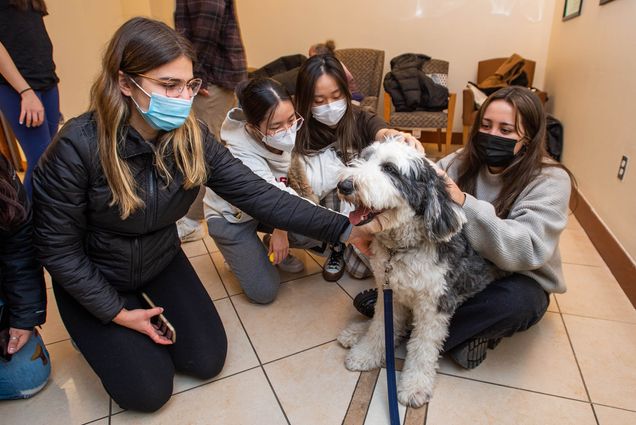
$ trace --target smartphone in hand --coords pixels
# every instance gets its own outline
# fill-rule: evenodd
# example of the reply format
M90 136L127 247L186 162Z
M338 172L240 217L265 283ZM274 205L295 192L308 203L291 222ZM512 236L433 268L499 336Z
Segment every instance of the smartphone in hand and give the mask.
M163 314L160 314L151 318L151 323L157 328L158 332L164 336L169 339L174 343L176 342L176 333L175 329L171 323L167 320ZM157 307L154 303L145 292L142 292L141 296L151 309Z

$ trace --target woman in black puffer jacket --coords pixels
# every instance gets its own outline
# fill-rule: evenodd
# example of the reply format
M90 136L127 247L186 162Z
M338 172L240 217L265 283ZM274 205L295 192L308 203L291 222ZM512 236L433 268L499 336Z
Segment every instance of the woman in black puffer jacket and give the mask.
M186 214L202 183L248 214L269 225L331 242L367 235L358 228L352 230L346 218L281 191L257 176L229 153L189 111L202 82L192 76L194 54L188 41L161 22L136 17L125 23L114 35L104 55L103 70L93 86L91 111L66 123L35 170L34 187L36 245L41 261L51 275L59 309L67 330L111 396L122 408L153 412L171 398L174 370L206 380L218 374L224 365L227 346L225 332L212 301L180 247L175 221ZM150 319L162 312L176 330L176 343L152 325ZM140 296L144 291L158 307L149 309Z
M35 327L44 323L46 318L46 294L42 268L36 260L32 240L32 215L25 189L7 159L0 154L0 332L0 400L8 399L27 398L33 395L43 388L50 374L50 359L44 344Z

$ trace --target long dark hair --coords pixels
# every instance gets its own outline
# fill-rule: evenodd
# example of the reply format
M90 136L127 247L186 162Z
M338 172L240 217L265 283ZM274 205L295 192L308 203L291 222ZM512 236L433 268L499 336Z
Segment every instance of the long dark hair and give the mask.
M39 12L43 16L48 15L48 11L44 0L9 0L9 4L23 11L34 11Z
M316 81L324 74L333 77L347 102L347 109L344 115L336 127L335 138L339 143L339 149L346 163L350 160L350 150L357 154L363 149L363 144L355 129L355 120L351 100L351 94L349 90L345 72L339 60L330 55L317 55L308 59L301 67L298 74L296 89L296 108L299 114L305 118L307 124L300 128L296 138L295 151L302 155L308 155L324 147L334 141L333 130L314 119L311 111L314 100Z
M0 153L0 228L6 230L24 221L26 217L26 211L20 199L18 190L21 186L17 181L17 177L13 168L4 156Z
M550 159L545 148L546 134L546 120L544 108L538 96L527 88L519 86L510 86L499 90L488 97L479 110L470 132L469 140L466 146L456 159L459 161L457 185L464 191L470 194L475 195L477 178L482 168L486 166L479 158L476 147L475 139L480 129L484 114L491 103L498 100L503 100L512 106L516 114L515 123L515 129L518 134L522 134L521 129L523 127L523 137L526 142L525 147L501 173L502 189L493 203L497 214L501 218L507 217L516 199L529 183L536 178L544 167L556 167L564 169L570 177L573 185L577 184L573 175L565 166Z
M259 77L249 80L245 80L238 84L235 91L238 99L239 104L243 111L247 122L256 127L266 120L268 124L278 105L284 101L293 101L285 87L274 79Z
M122 220L144 205L142 198L137 194L136 184L126 161L118 156L118 145L125 143L124 130L130 116L131 102L120 90L119 81L119 71L132 78L184 56L194 62L195 54L190 42L163 22L140 17L136 17L125 22L115 33L109 43L103 57L101 71L91 89L91 109L95 114L97 125L98 147L101 164L107 181L112 193L111 205L119 205ZM206 175L201 131L192 111L183 126L162 134L158 137L155 167L168 182L172 177L165 158L173 156L179 170L184 176L184 188L188 189L200 185L205 181Z

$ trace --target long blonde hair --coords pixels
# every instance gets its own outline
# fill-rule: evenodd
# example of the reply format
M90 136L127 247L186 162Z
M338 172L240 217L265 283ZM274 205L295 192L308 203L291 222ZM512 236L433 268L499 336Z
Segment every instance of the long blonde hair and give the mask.
M144 203L138 194L136 185L127 162L119 156L118 147L126 143L126 125L130 117L131 102L121 93L119 85L119 71L131 76L147 72L182 56L194 61L195 55L191 45L186 39L162 22L140 17L130 19L118 29L109 43L102 61L102 70L91 88L91 109L95 114L97 125L99 156L104 173L112 194L111 205L119 205L121 218L125 219L140 208L144 207ZM184 176L183 188L188 189L204 184L206 177L206 172L201 131L192 111L183 126L162 134L156 142L155 157L155 167L168 184L173 177L165 160L172 156L179 172Z

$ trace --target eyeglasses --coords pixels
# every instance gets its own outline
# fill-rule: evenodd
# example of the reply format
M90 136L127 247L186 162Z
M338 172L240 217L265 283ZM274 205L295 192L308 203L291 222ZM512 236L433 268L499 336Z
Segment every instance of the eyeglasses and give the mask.
M302 126L304 122L304 118L297 113L296 114L296 119L293 121L289 127L284 127L275 131L271 134L268 136L275 137L284 134L291 131L297 132ZM264 133L263 136L265 136Z
M173 98L179 97L187 86L189 95L192 97L196 96L200 89L203 81L199 78L194 78L186 82L185 80L169 78L165 79L156 79L143 74L139 73L134 75L136 75L155 82L161 85L165 88L165 96Z

